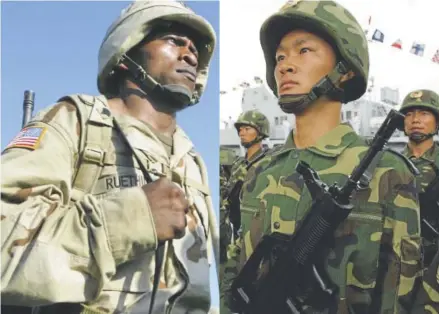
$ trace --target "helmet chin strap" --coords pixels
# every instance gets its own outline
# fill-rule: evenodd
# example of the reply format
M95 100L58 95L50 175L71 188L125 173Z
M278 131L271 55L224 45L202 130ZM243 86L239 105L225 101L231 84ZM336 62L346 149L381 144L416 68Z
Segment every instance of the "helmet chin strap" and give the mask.
M244 148L248 149L249 148L253 145L262 141L262 138L258 138L258 137L253 140L249 142L241 142L241 144Z
M417 132L413 132L413 133L409 135L405 132L404 132L409 138L409 139L418 144L431 138L438 133L439 127L436 127L436 128L435 132L431 132L426 134L425 133Z
M409 139L418 144L433 137L436 133L428 133L428 134L417 132L415 132L409 135Z
M336 86L344 74L348 73L348 69L346 65L340 60L335 67L332 72L323 78L315 85L313 87L309 93L305 94L293 94L281 95L279 98L278 103L282 111L288 114L297 114L303 112L309 105L320 97L324 95L330 94L336 97L341 98L343 94L343 90L342 90Z
M193 93L187 88L183 86L175 84L162 85L152 78L144 69L144 68L137 63L125 54L123 54L118 64L119 67L128 71L131 75L135 83L148 95L159 98L161 100L172 103L172 105L180 110L192 105L192 101Z

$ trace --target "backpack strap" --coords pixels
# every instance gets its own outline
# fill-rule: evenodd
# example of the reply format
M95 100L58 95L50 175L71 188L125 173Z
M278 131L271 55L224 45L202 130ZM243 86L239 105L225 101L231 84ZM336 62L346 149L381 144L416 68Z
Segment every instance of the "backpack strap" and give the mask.
M107 106L104 96L70 95L60 99L60 101L66 100L74 103L78 110L80 127L81 131L80 140L79 154L77 163L76 172L73 177L71 199L74 202L83 198L85 194L91 193L97 181L106 162L110 156L106 153L110 146L113 127L113 116Z

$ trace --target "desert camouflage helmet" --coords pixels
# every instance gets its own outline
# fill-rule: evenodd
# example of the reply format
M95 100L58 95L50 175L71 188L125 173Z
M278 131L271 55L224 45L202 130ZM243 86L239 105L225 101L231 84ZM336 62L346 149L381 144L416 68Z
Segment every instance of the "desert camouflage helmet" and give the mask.
M220 150L220 165L225 166L231 166L237 157L236 153L231 149L221 147Z
M434 113L437 119L439 120L439 95L431 90L424 89L420 89L411 92L405 97L400 108L400 112L404 114L411 109L418 108L423 108L429 110Z
M189 8L180 1L166 0L154 0L150 1L135 1L122 11L120 15L109 28L100 47L98 61L98 78L97 82L99 91L103 94L110 95L115 95L116 91L111 79L115 69L130 50L142 41L152 30L157 25L169 25L173 23L178 23L186 26L195 31L199 36L201 43L196 43L199 52L198 63L198 73L195 90L192 96L191 104L197 103L203 92L207 82L209 65L216 42L215 32L209 22L202 17L196 14ZM141 73L147 86L152 89L160 84L146 73Z
M367 85L369 72L369 55L367 41L363 29L353 15L342 6L333 1L287 1L287 3L279 11L268 18L263 24L260 31L260 40L266 63L266 81L273 92L277 97L277 88L274 75L276 63L275 57L277 48L283 36L294 29L302 29L314 33L327 40L337 49L336 53L340 55L345 68L337 66L328 76L333 82L338 80L344 71L351 70L355 73L355 77L348 81L344 87L344 101L348 102L359 98L365 93ZM314 93L318 91L314 87Z
M260 139L269 137L269 122L266 116L261 113L260 111L256 110L249 110L240 114L240 115L234 125L238 133L240 126L244 125L248 125L254 128L258 131Z

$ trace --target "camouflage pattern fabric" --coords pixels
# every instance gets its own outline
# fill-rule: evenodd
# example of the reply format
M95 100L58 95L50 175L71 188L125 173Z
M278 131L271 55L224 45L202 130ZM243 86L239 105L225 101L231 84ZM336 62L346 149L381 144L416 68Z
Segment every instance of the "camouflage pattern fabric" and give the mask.
M220 199L220 247L221 263L222 265L226 259L226 254L227 246L232 242L232 231L230 227L231 219L230 215L231 205L229 198L229 194L240 180L244 185L248 178L247 173L252 171L258 164L256 161L248 170L247 168L250 163L258 159L261 155L265 153L264 149L260 149L248 160L245 158L238 158L232 166L231 175L227 181L223 191L222 191ZM220 271L220 273L224 272L221 264ZM239 204L239 200L237 200L235 204ZM239 226L232 226L235 228L239 228Z
M231 171L231 169L234 163L237 159L238 158L236 154L233 150L221 147L220 152L220 195L222 195L226 192L227 186L227 182L230 177Z
M298 1L287 1L285 5L276 13L270 16L263 24L260 30L260 40L264 55L266 66L266 79L268 85L275 95L277 95L277 88L274 75L274 69L276 65L276 51L282 37L287 33L295 29L304 29L324 37L334 43L337 51L348 68L355 73L355 77L347 82L344 87L344 95L345 102L351 101L357 99L366 92L369 70L369 57L367 40L362 27L351 13L342 6L334 1ZM338 73L335 68L329 75L329 77L336 77Z
M415 188L414 177L401 158L387 151L378 163L369 186L355 193L352 200L354 209L347 219L335 232L333 246L323 253L326 270L330 278L340 289L337 313L408 313L416 279L422 275L422 259L421 255L419 209ZM276 231L287 234L294 233L296 222L300 221L311 206L312 200L302 178L295 170L298 161L302 160L310 164L326 184L331 185L334 181L342 185L363 156L368 147L349 125L341 124L320 138L315 145L306 149L296 149L291 132L285 145L273 150L263 159L255 170L255 174L244 187L241 200L242 240L235 244L229 246L224 278L221 287L221 313L230 313L230 288L232 281L244 264L263 235ZM385 269L383 278L377 278L378 269L377 265ZM309 308L305 313L313 313L313 309Z
M417 158L412 154L408 146L405 147L402 154L410 159L420 172L420 176L416 178L416 185L418 193L420 192L424 192L425 188L432 182L436 175L436 171L435 171L437 155L439 154L439 144L433 144L433 146L421 156Z
M227 185L228 177L225 170L223 166L220 166L220 195L224 195L223 194L225 191Z
M229 149L221 147L220 150L220 165L231 166L233 165L237 158L237 156L235 152L231 149Z
M85 303L90 313L148 313L155 266L156 233L148 201L140 186L146 183L137 161L117 131L113 127L111 113L105 98L82 95L79 107L90 112L91 125L110 128L110 139L101 163L102 169L92 192L76 201L71 201L76 189L72 185L84 132L78 119L78 107L67 101L62 101L37 114L26 128L26 140L20 135L2 152L1 241L2 303L38 306L64 302ZM183 188L190 205L185 236L166 244L163 265L153 313L207 313L210 307L209 264L207 240L208 230L208 200L205 196L209 191L202 178L201 168L196 161L199 157L193 150L193 144L179 127L173 135L174 153L169 158L163 145L146 124L128 116L116 116L120 126L154 180L165 175ZM50 306L40 313L81 313L77 311L68 312L70 307L52 311Z
M154 26L158 21L166 24L175 22L186 26L192 29L197 33L200 40L197 40L198 60L195 90L192 97L191 104L197 104L207 85L209 70L209 66L216 44L216 34L211 24L203 17L195 13L183 1L163 0L153 0L151 1L133 1L126 7L121 12L118 18L108 28L103 41L100 47L98 57L98 89L101 94L118 96L118 87L112 74L123 54L127 53L149 35ZM155 82L147 72L144 78L150 82L151 86L155 86L159 82Z
M257 139L263 139L269 137L269 122L266 116L261 113L260 111L256 110L249 110L240 114L240 115L234 125L239 134L239 128L243 125L247 125L252 127L256 129L259 133Z
M423 283L421 284L417 299L415 313L439 313L439 279L438 274L439 258L439 254L436 253L436 257L430 265L425 264ZM421 156L417 158L412 154L408 146L405 147L403 154L411 160L420 172L420 176L416 178L416 184L418 193L424 192L426 187L432 182L436 175L437 160L439 160L439 146L435 144ZM424 238L423 239L424 252L431 250L438 250L437 243L433 243Z

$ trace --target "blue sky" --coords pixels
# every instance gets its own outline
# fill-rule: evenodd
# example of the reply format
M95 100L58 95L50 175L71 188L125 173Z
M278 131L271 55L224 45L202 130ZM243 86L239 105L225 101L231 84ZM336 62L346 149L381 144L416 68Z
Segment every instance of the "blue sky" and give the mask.
M34 113L54 103L62 96L75 93L98 95L96 83L98 50L107 29L113 21L130 2L48 2L5 2L1 1L1 150L20 131L22 118L22 105L24 90L31 89L36 93ZM178 124L188 133L207 165L214 206L218 212L219 166L219 43L217 43L210 69L210 75L207 87L199 104L180 113L177 117ZM209 20L219 37L219 3L211 1L191 1L186 3L195 11ZM211 272L213 305L218 306L218 290L214 268Z

